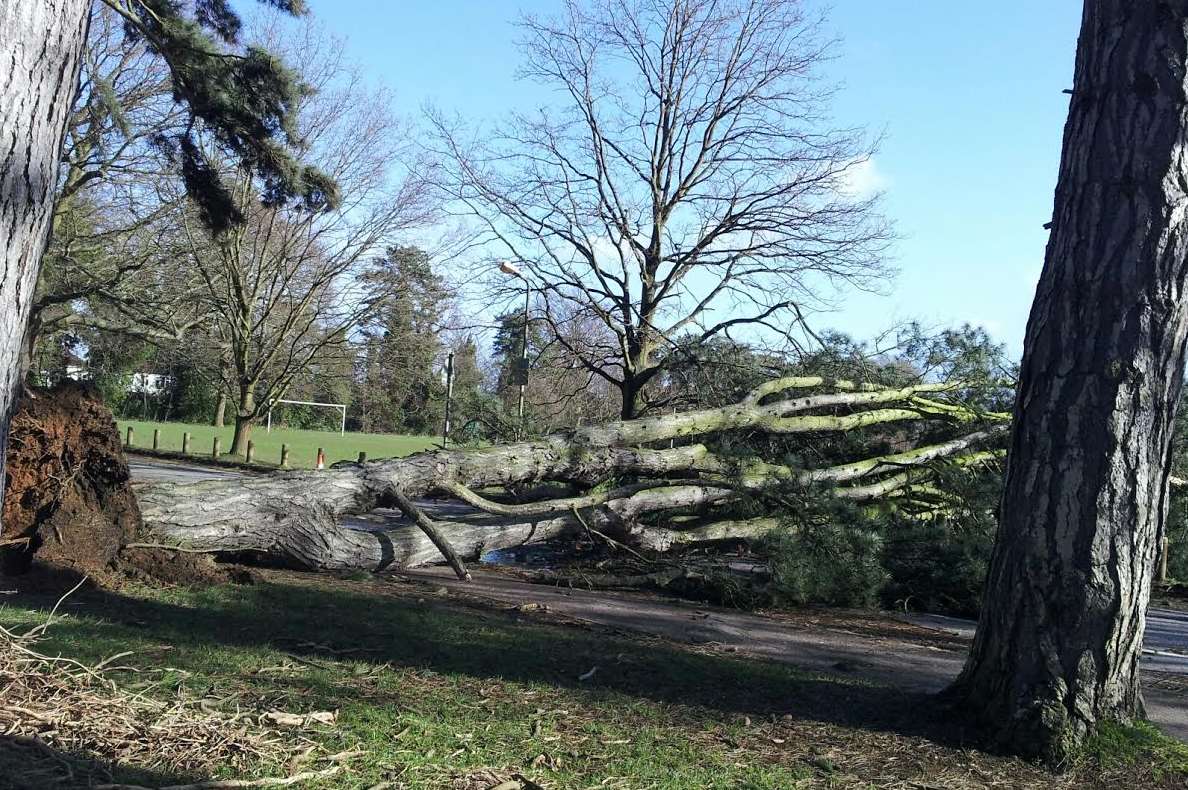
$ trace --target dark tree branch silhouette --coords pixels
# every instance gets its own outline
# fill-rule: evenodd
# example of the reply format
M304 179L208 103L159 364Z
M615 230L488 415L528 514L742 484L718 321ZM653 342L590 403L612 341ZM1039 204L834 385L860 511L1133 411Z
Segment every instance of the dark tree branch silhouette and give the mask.
M519 261L542 296L540 316L560 339L577 312L603 325L611 345L568 344L585 368L620 390L623 418L635 417L647 407L646 387L677 355L658 354L684 335L702 341L734 331L763 331L785 339L802 337L804 310L819 305L834 285L874 286L887 273L880 260L890 232L875 210L875 197L855 195L854 175L870 162L871 149L860 130L832 128L824 114L830 93L816 73L831 45L798 0L762 2L600 0L568 3L559 19L523 19L524 76L557 89L563 105L522 115L474 139L437 112L431 114L443 163L435 181L456 211L474 222L478 236Z

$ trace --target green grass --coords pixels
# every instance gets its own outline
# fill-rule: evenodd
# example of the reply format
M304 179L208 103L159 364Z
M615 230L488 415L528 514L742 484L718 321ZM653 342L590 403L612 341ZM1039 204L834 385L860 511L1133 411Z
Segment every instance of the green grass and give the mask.
M678 788L793 788L817 769L798 761L740 759L737 746L753 738L770 747L770 739L748 731L770 725L746 721L744 711L757 718L807 694L813 682L788 667L709 658L571 630L517 623L511 616L448 610L437 603L277 584L189 591L136 590L133 594L84 597L65 607L68 617L54 625L41 649L94 662L129 649L137 655L120 660L141 670L126 681L154 677L165 699L181 684L196 695L264 702L266 708L294 711L339 710L338 725L319 734L329 753L365 748L367 755L352 763L352 773L311 787L365 788L399 776L399 787L448 788L471 774L529 775L551 789L592 786ZM25 627L40 621L49 598L36 607L9 606L0 613L0 624ZM595 663L601 668L590 682L579 680ZM148 671L155 663L170 670L157 677ZM661 674L673 676L669 683L656 683ZM287 666L291 671L260 670Z
M1086 743L1082 750L1083 758L1107 769L1125 769L1144 764L1152 765L1156 776L1160 778L1167 774L1188 776L1188 745L1165 735L1149 722L1138 722L1129 726L1107 721L1099 727Z
M116 681L166 701L183 689L193 698L218 699L230 710L340 711L335 727L302 731L329 754L360 750L345 773L302 787L351 790L374 787L483 790L516 777L526 789L613 788L774 790L778 788L986 787L985 779L1013 788L1151 786L1148 768L1128 766L1122 779L1091 768L1065 785L1034 766L969 750L960 729L939 717L926 697L840 678L806 673L784 664L683 648L654 640L544 623L507 611L459 605L423 587L398 582L329 580L279 573L266 583L195 590L130 587L118 592L82 592L67 601L40 650L95 662L130 649L134 654L118 661L139 671L113 673ZM55 596L19 594L0 610L0 625L25 628L42 621ZM237 778L285 775L291 768L263 763L238 772ZM119 765L116 780L150 783L136 766ZM206 776L154 776L154 784L182 783ZM1179 787L1183 773L1161 787Z
M317 448L323 447L327 464L342 460L356 460L360 452L366 452L369 459L404 456L430 448L437 441L434 437L384 434L347 433L341 436L335 431L276 429L268 433L261 425L253 430L251 438L255 445L255 461L274 465L279 463L282 443L290 448L290 466L294 468L312 468L315 464ZM160 423L132 420L117 420L122 441L126 437L127 427L132 426L134 433L133 447L151 448L154 428L160 431L160 450L181 452L184 432L190 432L190 453L197 458L210 458L214 436L220 436L222 452L226 454L230 449L233 436L233 427L216 428L212 426L171 422Z

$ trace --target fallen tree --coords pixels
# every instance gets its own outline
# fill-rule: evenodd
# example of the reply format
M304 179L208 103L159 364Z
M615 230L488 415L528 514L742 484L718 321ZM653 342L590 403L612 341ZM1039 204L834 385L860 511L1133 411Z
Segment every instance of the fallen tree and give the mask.
M751 538L780 527L779 512L740 519L732 508L766 491L783 486L818 486L831 495L859 502L879 502L927 517L953 506L946 493L929 484L938 461L971 469L1002 454L996 447L1010 420L1007 414L980 412L959 402L960 383L927 383L895 387L801 376L767 382L738 403L724 407L590 426L515 444L429 451L403 458L246 478L139 486L137 491L144 527L140 543L193 552L252 554L308 569L374 571L447 560L464 576L463 562L492 549L512 547L585 532L655 551L710 541ZM807 469L773 464L752 456L722 456L701 443L671 446L675 441L729 434L829 434L866 429L908 437L928 434L921 428L944 428L955 436L856 461ZM577 494L526 502L508 502L489 491L530 491L535 487L559 482L580 490ZM446 496L469 505L470 516L432 519L413 498ZM414 523L391 527L358 520L382 507L402 510Z

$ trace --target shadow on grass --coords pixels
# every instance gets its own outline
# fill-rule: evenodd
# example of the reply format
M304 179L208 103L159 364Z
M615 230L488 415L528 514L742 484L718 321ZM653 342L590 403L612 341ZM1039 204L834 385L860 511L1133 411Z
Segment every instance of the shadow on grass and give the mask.
M194 777L156 772L116 765L91 755L62 752L40 742L14 736L0 735L0 790L29 790L89 788L111 782L157 787L194 781Z
M942 715L931 696L856 682L845 678L810 674L776 662L701 653L655 639L621 637L598 630L538 623L504 611L460 607L429 596L374 594L317 585L268 583L245 586L225 586L144 598L96 590L78 594L64 609L89 619L65 618L48 632L55 646L75 656L87 650L96 661L133 643L149 641L168 651L170 666L207 672L211 645L280 651L315 666L342 660L482 679L500 679L567 689L595 701L630 703L616 694L669 705L672 715L692 720L721 719L721 714L757 717L784 717L923 737L947 745L965 745L968 733ZM308 677L287 679L309 704L333 704L351 696L376 704L379 691L337 684L334 674L312 672ZM54 602L22 596L21 604L36 618Z

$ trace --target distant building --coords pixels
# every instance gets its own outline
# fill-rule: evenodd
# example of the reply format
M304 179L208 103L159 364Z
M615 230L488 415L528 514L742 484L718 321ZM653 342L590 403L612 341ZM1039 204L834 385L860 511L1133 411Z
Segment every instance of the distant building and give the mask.
M155 396L164 393L174 382L174 377L165 374L137 372L133 374L127 390L128 394ZM84 364L67 364L64 370L41 370L39 375L42 384L48 385L59 378L64 378L76 381L90 381L93 377L93 371Z
M129 393L154 395L164 392L173 382L173 377L163 374L138 372L133 374L129 389Z

